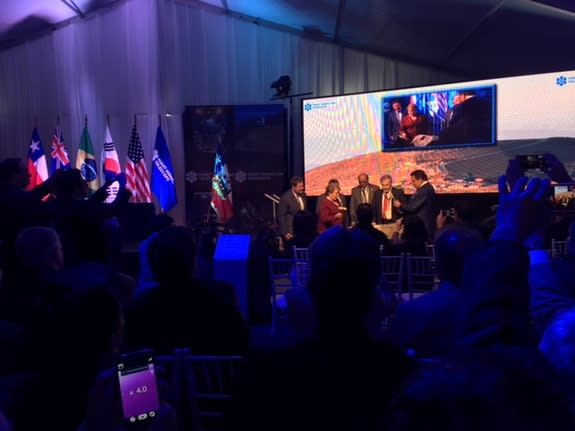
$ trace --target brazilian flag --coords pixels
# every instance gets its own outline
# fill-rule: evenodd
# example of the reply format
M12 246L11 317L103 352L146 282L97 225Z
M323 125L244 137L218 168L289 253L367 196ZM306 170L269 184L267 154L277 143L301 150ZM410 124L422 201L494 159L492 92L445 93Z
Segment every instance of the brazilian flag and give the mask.
M95 153L88 130L87 125L85 125L81 136L78 153L76 161L76 168L80 170L82 175L88 186L89 191L89 195L93 194L99 187L99 183L97 171L97 165L95 157Z

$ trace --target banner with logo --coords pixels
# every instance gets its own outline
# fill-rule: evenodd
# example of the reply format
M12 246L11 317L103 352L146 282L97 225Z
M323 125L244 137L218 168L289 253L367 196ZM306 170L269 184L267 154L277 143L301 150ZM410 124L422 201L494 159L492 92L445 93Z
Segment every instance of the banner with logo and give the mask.
M287 155L286 150L286 116L283 104L257 105L187 106L183 115L186 180L186 216L188 225L195 226L207 221L216 222L216 215L210 205L212 197L212 183L216 151L219 145L225 159L233 192L233 216L227 223L235 231L251 231L273 223L273 202L264 195L281 194L286 186Z

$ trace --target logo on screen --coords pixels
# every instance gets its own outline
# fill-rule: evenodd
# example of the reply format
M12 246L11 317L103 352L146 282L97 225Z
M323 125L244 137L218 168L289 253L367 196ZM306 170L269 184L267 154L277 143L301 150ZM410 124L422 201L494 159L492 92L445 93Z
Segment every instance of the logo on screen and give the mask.
M559 87L560 86L566 85L568 80L567 79L565 76L560 76L556 79L556 83Z
M310 103L306 103L304 106L305 111L310 111L312 109L312 105Z

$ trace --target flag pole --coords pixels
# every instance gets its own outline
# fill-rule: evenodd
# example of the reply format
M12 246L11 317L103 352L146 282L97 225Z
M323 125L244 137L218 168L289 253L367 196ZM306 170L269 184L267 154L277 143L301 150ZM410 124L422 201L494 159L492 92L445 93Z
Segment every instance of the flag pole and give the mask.
M158 122L160 128L162 124L161 123L161 114L159 114L158 117Z
M85 122L84 120L85 126L86 128L88 124L88 122L87 113L85 116Z
M59 128L60 124L60 117L61 116L57 115L57 125Z
M106 116L106 125L109 126L110 124L110 117L108 113Z
M134 115L134 127L138 126L137 125L137 118L135 113Z
M37 115L35 115L34 120L34 127L37 128L38 126L37 127L38 122L38 118Z

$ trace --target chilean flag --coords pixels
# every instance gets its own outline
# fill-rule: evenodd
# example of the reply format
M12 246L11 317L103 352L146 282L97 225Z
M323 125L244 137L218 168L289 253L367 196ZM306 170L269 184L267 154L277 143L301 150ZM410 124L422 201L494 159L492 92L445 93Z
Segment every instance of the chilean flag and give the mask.
M33 131L29 148L28 154L27 169L30 175L30 181L27 190L30 190L48 179L48 171L46 157L44 151L38 132L37 127L35 127Z
M217 216L217 223L225 224L233 215L233 207L231 181L229 176L227 164L225 163L222 146L218 143L216 151L214 167L214 171L212 179L212 190L211 207L215 212Z

